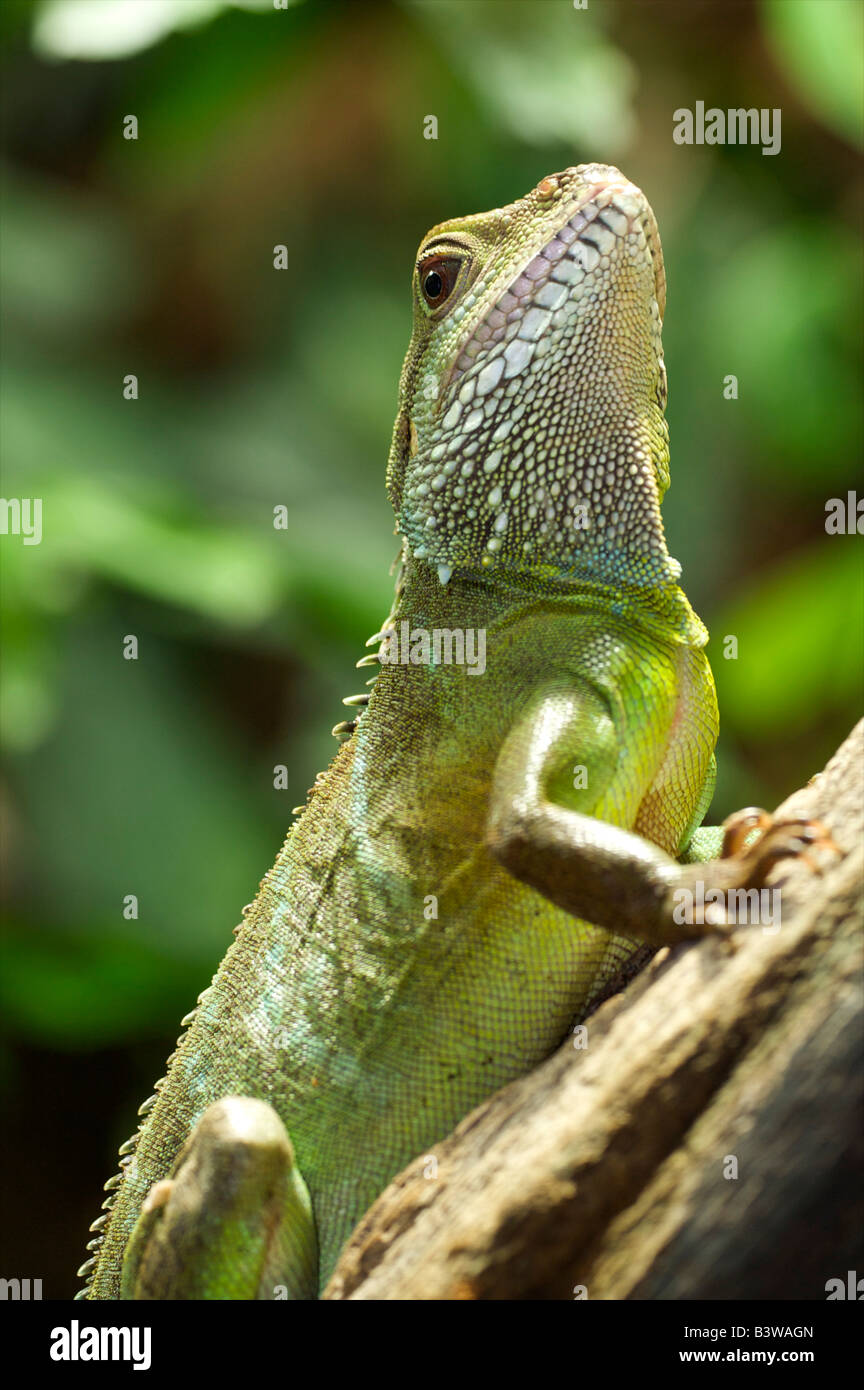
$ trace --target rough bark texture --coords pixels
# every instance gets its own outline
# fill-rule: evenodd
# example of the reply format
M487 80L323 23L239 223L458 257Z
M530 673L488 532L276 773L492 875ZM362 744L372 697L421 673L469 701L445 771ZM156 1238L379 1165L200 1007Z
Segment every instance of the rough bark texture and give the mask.
M586 1024L587 1046L577 1050L571 1038L534 1073L508 1086L468 1116L454 1133L398 1176L359 1224L324 1295L336 1299L572 1299L580 1288L592 1299L824 1299L826 1281L864 1268L862 1192L862 877L864 873L864 721L820 774L778 808L778 814L813 815L827 824L844 856L820 855L821 874L790 860L774 870L768 885L782 888L782 928L771 935L760 927L741 927L729 943L712 938L660 953L626 991L602 1005Z

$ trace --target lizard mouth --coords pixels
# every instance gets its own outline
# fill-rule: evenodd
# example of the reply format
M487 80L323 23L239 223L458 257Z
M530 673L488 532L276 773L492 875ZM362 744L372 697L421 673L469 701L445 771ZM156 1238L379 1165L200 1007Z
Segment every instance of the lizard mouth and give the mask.
M557 180L578 175L582 190L568 206L557 229L541 241L516 277L512 278L487 314L466 339L452 369L448 384L451 388L473 365L478 356L505 339L515 368L527 351L512 345L515 337L526 344L540 340L556 310L570 294L578 295L579 289L608 256L627 252L628 241L635 255L649 253L654 273L654 291L661 322L665 311L665 275L656 220L641 190L610 166L592 166L544 180L544 184L555 186ZM586 185L586 176L597 173Z

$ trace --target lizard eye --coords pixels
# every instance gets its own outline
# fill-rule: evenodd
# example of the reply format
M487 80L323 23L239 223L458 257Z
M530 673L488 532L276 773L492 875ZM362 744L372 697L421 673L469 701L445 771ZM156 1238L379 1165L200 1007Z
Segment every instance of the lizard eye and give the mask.
M449 298L456 284L461 264L459 257L433 256L420 263L418 269L421 291L428 306L436 309Z

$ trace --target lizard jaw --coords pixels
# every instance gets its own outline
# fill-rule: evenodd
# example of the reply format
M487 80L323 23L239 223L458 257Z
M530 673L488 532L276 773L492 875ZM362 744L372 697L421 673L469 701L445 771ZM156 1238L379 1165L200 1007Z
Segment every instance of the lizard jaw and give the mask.
M442 394L469 370L483 348L513 336L507 326L520 321L526 303L531 307L536 301L537 291L547 282L554 266L564 258L580 263L585 270L593 269L599 262L602 252L609 249L609 232L621 238L641 228L650 249L655 276L655 293L661 320L665 310L665 275L657 230L653 215L640 190L619 174L616 180L607 176L587 188L568 210L569 215L554 235L545 237L526 261L519 275L511 279L497 299L492 286L493 306L479 324L464 339Z

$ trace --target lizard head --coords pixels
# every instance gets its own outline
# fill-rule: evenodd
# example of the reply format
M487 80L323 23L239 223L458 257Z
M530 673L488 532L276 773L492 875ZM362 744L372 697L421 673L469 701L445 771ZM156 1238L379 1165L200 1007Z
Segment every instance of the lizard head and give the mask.
M668 438L664 414L666 388L660 332L665 303L665 274L656 222L643 193L613 168L592 163L546 177L525 197L502 209L440 224L422 240L413 275L414 328L400 383L400 404L388 463L387 488L408 550L448 580L454 569L507 569L649 587L668 583L675 573L665 548L658 507L668 483Z

